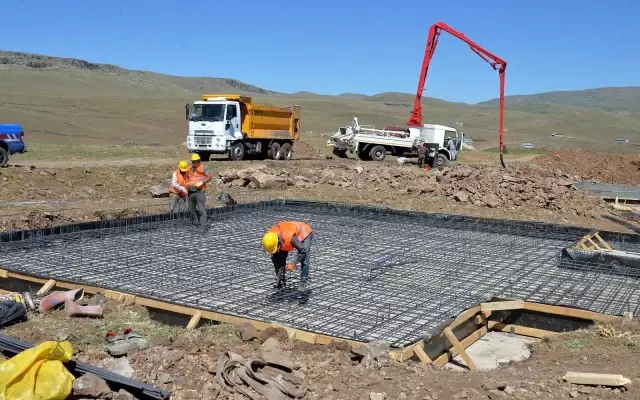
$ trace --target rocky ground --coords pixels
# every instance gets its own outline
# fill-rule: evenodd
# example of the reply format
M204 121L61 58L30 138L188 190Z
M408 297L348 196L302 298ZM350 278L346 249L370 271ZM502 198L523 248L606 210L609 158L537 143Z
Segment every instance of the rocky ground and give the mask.
M4 329L4 334L35 343L47 340L67 339L73 344L76 359L103 367L170 391L176 399L241 399L245 397L228 393L215 381L217 362L225 351L232 351L246 358L258 356L263 341L270 337L276 338L291 360L300 366L298 374L304 377L308 390L306 399L504 399L554 399L567 398L590 399L617 398L640 398L639 380L640 372L636 363L640 346L640 326L634 322L624 325L618 322L584 331L562 334L532 345L530 359L486 372L461 372L427 366L415 361L400 363L382 358L379 363L366 364L358 360L347 345L312 345L287 339L286 332L274 329L256 334L227 325L206 325L192 331L153 322L144 308L107 302L103 319L75 319L67 317L64 311L55 311L47 315L29 314L30 320ZM148 349L135 351L123 358L112 358L101 345L107 330L120 330L130 326L143 335L151 344ZM567 371L621 374L634 381L627 389L580 386L565 383L562 378ZM82 392L84 398L103 398L130 399L126 394L108 393L93 381L94 397Z
M611 209L601 200L572 188L570 184L582 178L558 169L528 164L510 163L505 170L497 166L477 165L456 165L441 170L425 171L412 164L380 163L364 163L353 160L327 160L316 158L289 162L209 162L215 179L209 186L209 202L214 206L218 192L229 192L242 199L252 199L281 197L380 204L409 209L514 219L536 220L618 230L622 228L601 217ZM167 192L167 181L174 167L169 165L82 167L80 168L53 168L15 167L0 170L0 202L4 202L3 214L8 215L0 223L1 230L31 227L45 227L75 221L96 220L145 212L145 207L159 213L167 208L165 198L153 198L151 189L159 184L159 193Z

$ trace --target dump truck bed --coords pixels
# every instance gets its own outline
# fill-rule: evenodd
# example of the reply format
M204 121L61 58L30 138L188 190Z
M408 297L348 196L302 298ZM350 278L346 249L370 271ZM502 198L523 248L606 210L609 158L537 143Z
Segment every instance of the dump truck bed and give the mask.
M300 132L300 107L284 108L248 103L241 103L242 111L242 130L250 139L275 139L298 140Z

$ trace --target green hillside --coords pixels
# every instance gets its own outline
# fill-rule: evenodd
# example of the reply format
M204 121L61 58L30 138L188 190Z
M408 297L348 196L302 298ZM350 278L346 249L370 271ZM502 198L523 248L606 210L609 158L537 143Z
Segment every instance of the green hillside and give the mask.
M404 125L412 110L413 94L383 93L373 96L351 94L328 96L305 92L290 94L278 93L233 79L180 77L143 71L133 71L110 65L24 53L0 52L0 122L20 122L25 126L29 143L39 145L132 145L179 146L185 139L184 103L198 99L203 92L240 93L252 96L256 101L281 106L297 104L302 107L303 140L321 147L329 134L335 132L339 126L348 125L356 115L361 124L386 125ZM535 110L510 108L506 115L506 141L512 147L525 140L549 149L578 147L635 151L632 146L613 145L613 137L639 138L636 130L640 128L640 114L629 104L626 112L611 113L588 108L572 108L562 104L546 104L548 112L542 113ZM426 97L423 101L423 121L454 126L473 138L478 148L489 148L497 145L498 107L489 104L473 105L448 102ZM609 94L609 109L615 108L626 101ZM570 92L573 100L568 106L576 106L581 92ZM549 136L554 132L565 133L565 138L553 139Z

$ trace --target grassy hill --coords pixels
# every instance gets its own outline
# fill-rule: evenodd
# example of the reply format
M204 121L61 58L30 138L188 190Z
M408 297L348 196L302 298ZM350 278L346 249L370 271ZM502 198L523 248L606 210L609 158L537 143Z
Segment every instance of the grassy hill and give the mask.
M530 95L522 95L506 96L505 103L509 109L537 113L548 113L554 111L554 106L564 106L590 109L604 112L623 113L640 113L640 87L607 87L602 88L573 91L556 91ZM479 103L479 105L490 106L498 106L498 99L493 99L485 102Z
M413 95L400 93L383 93L372 96L353 94L328 96L305 92L291 94L279 93L232 79L179 77L145 71L134 71L107 64L97 64L85 61L14 52L0 52L0 122L18 122L24 125L29 146L44 157L44 153L56 149L68 150L82 144L99 148L95 156L105 155L104 146L147 146L180 148L185 139L184 103L198 99L203 92L240 93L252 96L256 101L281 106L296 104L302 106L303 141L322 147L328 135L342 125L350 124L355 115L362 124L385 125L403 125L412 111ZM575 101L568 106L560 103L547 104L548 112L543 113L528 109L510 109L506 115L506 140L510 147L517 147L519 142L528 141L550 149L575 147L637 151L637 147L612 144L614 137L626 137L640 142L640 135L633 130L640 128L640 114L629 105L628 112L611 113L580 106ZM498 107L490 104L469 105L428 98L423 98L423 121L455 126L474 138L478 148L497 146ZM565 133L565 138L551 139L552 132ZM611 107L618 107L612 94L610 100Z

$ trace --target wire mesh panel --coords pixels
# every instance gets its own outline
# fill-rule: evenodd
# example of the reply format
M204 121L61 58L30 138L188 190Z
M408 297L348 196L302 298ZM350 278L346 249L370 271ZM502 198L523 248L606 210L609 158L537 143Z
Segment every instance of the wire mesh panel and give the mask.
M322 334L361 341L386 340L396 347L410 344L451 317L493 296L580 307L603 313L637 312L640 302L638 279L628 276L615 276L594 268L560 268L560 252L586 234L587 230L539 223L493 220L450 215L407 212L372 207L295 201L274 200L252 202L210 210L206 230L193 226L187 214L151 214L130 218L3 235L0 244L2 267L27 274L97 286L184 305L281 324ZM287 274L288 288L275 290L276 277L270 258L261 247L261 236L271 226L281 220L308 221L314 233L311 249L310 281L306 292L298 292L299 270ZM632 243L627 239L617 237L618 242Z

